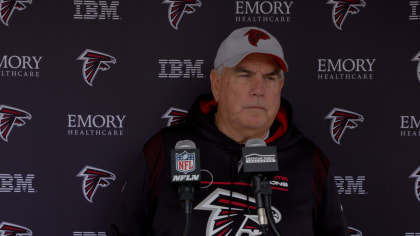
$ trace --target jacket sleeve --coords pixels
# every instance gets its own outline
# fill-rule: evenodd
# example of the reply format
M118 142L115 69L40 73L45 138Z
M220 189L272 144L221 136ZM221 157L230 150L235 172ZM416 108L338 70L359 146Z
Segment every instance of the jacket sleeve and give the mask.
M316 153L314 163L314 172L315 192L316 190L315 197L316 205L314 211L314 219L313 217L314 231L316 236L349 236L349 231L348 227L337 192L333 174L329 165L328 159L318 150Z
M112 217L111 230L113 236L147 236L151 231L153 218L154 200L157 197L158 193L160 178L160 173L163 163L163 156L162 141L160 133L159 133L147 142L143 149L142 155L138 159L132 172L125 182L118 201L117 205Z

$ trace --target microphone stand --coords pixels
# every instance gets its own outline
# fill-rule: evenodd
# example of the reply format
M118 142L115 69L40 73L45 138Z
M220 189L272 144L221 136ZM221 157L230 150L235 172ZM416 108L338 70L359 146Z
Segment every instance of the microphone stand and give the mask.
M185 214L186 218L184 229L182 236L187 236L190 234L191 224L191 217L193 208L194 192L194 186L191 184L183 184L178 187L178 194L179 200L181 203L181 207L182 207Z
M281 236L281 235L277 229L275 223L272 213L271 207L272 209L271 200L272 190L270 185L268 181L265 178L262 183L261 192L261 193L264 197L264 203L265 210L267 214L268 220L269 223L271 228L275 234L277 236Z

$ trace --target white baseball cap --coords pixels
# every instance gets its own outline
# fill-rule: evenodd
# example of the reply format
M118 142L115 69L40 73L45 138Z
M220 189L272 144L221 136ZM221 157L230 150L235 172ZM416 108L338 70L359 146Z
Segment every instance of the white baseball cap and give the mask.
M288 67L286 61L284 60L284 56L282 48L280 44L275 37L265 30L257 27L244 27L235 30L222 42L217 52L213 67L216 69L223 65L227 67L235 67L243 58L252 53L261 53L270 55L276 59L283 70L283 71L288 72Z

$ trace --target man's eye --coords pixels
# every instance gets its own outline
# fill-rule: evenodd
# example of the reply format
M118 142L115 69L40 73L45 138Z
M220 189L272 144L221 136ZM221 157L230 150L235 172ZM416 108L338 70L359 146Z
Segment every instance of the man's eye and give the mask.
M239 74L239 77L247 78L251 75L248 74Z
M275 80L275 77L274 77L268 76L270 77L264 77L268 80Z

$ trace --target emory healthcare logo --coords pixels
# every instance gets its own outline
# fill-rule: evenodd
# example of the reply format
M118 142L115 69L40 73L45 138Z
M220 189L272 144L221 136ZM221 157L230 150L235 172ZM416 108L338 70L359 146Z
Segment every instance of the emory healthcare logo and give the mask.
M415 185L414 184L414 189L415 195L418 201L420 202L420 165L410 176L410 178L416 178Z
M202 210L211 211L211 212L207 225L206 236L246 235L251 236L261 235L261 232L259 228L258 217L255 204L255 199L235 192L231 193L229 191L219 188L217 188L207 197L194 208L196 210ZM271 207L275 224L281 221L281 214L279 210L273 207ZM232 197L229 201L230 195Z
M84 61L82 71L84 80L89 86L93 86L93 81L96 76L98 71L100 70L105 71L109 69L110 69L110 67L109 63L115 64L117 60L113 57L107 54L100 52L88 49L87 49L76 59L78 60L82 60Z
M417 67L417 76L419 83L420 81L420 50L412 59L411 61L416 61L418 62Z
M168 119L167 125L168 127L179 123L187 116L188 112L189 111L183 110L178 108L170 107L167 112L163 115L160 117L163 119Z
M116 180L116 176L112 173L108 171L101 169L89 166L85 166L78 174L77 177L83 177L82 191L85 198L85 199L91 203L93 203L92 199L98 188L98 186L102 187L106 187L110 185L109 179L110 180Z
M345 19L347 18L348 14L356 14L360 11L358 7L365 7L366 5L365 1L363 0L330 0L326 3L329 4L333 4L332 17L332 19L337 29L342 30L342 25Z
M25 123L24 118L29 120L33 117L28 112L12 107L4 105L0 105L0 137L6 142L8 142L8 138L10 134L10 133L15 126L19 127L25 125Z
M0 19L4 25L9 26L8 23L11 17L15 10L17 10L21 11L26 9L26 5L24 4L31 4L32 2L32 0L0 0Z
M343 135L347 128L353 129L357 127L359 125L355 122L363 122L365 118L361 115L357 113L342 109L338 108L334 108L325 118L326 119L331 119L330 132L331 135L333 139L337 144L341 144L340 142Z
M168 13L168 17L170 25L176 30L178 30L178 26L184 14L185 13L190 14L194 13L196 9L193 7L201 7L201 1L199 0L165 0L161 3L171 4L169 6Z
M1 222L0 227L0 235L3 236L32 236L32 231L29 229L25 227L18 225L6 222Z

